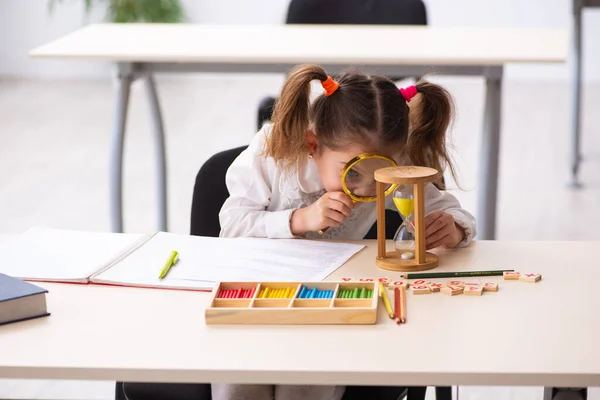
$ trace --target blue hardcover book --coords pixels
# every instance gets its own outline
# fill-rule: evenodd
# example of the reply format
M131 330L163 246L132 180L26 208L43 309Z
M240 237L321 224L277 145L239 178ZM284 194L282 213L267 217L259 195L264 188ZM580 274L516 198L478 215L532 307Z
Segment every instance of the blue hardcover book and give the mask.
M41 317L49 315L47 311L46 298L47 290L27 282L0 273L0 325Z

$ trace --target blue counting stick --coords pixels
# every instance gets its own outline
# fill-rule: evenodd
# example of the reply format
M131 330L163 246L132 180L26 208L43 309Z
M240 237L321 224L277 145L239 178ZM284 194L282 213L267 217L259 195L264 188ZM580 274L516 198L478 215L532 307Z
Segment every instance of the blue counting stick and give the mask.
M317 290L316 294L316 298L321 298L322 296L322 291Z
M315 287L312 291L311 295L310 297L314 299L315 297L316 299L317 292L317 288Z
M333 292L333 290L329 290L328 292L328 296L326 297L331 298L333 297L334 290Z
M302 286L301 290L298 296L298 298L304 298L306 290L306 287L304 286Z

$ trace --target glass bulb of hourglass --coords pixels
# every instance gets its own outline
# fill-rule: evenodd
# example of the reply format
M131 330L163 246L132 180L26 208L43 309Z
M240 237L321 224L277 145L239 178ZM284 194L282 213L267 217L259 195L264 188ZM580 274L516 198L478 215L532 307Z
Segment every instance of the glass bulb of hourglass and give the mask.
M405 190L397 190L394 194L393 201L403 220L394 237L395 248L398 254L404 259L410 259L414 258L415 244L415 232L413 219L414 205L414 199L412 191L407 190L403 188Z

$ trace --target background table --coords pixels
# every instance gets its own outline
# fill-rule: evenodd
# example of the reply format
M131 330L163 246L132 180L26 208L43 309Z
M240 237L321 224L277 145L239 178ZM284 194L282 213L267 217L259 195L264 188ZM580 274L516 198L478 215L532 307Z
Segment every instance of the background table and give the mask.
M480 167L478 181L478 230L480 239L494 239L495 231L503 65L507 63L565 62L567 50L567 33L561 30L533 29L495 29L473 28L457 29L397 26L256 25L248 26L209 25L101 24L86 27L32 51L31 55L38 58L85 59L113 62L120 66L111 160L111 208L112 230L122 232L122 170L125 126L131 82L138 77L144 79L155 129L159 206L159 230L167 230L166 163L164 129L153 74L157 72L222 72L281 73L300 63L318 63L333 75L351 65L362 67L363 71L398 76L422 76L429 73L453 75L478 75L486 78L486 91Z
M124 381L275 383L294 384L421 385L597 386L600 381L600 312L600 298L596 295L600 272L595 252L600 246L599 242L496 242L480 241L463 250L438 252L442 259L438 271L472 269L500 269L509 267L526 272L542 272L543 280L535 284L492 277L484 279L501 283L499 291L478 297L435 294L416 296L408 292L408 324L398 326L389 319L381 306L377 324L360 326L205 326L203 312L209 298L209 293L68 284L41 284L49 289L48 300L51 317L0 327L0 378L119 380ZM329 278L335 281L347 276L361 277L398 276L375 266L376 242L361 242L369 245Z

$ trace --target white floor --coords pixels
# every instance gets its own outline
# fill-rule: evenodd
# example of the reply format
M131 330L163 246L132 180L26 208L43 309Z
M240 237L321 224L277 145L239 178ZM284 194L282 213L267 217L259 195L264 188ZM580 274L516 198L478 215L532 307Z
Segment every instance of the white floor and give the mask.
M111 82L41 82L0 80L0 233L17 233L35 225L74 229L109 230L108 193L108 160L113 114L113 86ZM584 190L568 190L569 101L567 84L507 82L504 87L499 201L497 238L504 240L600 240L600 212L600 116L593 112L600 104L600 86L591 85L585 89L583 132L584 160L581 173ZM262 96L277 93L282 81L280 76L225 76L182 78L167 77L158 81L165 119L169 161L169 229L174 232L188 233L191 196L195 174L204 161L215 152L247 143L254 133L257 104ZM155 195L152 134L143 87L136 86L132 94L126 147L125 188L125 230L141 232L156 228ZM444 83L455 96L459 113L453 136L464 192L455 192L465 207L476 212L476 183L483 104L483 81L475 78L446 78L437 80ZM0 380L0 399L111 399L114 385L110 382L60 382ZM461 398L470 400L541 399L541 388L461 388ZM590 399L600 399L600 392L592 392Z

